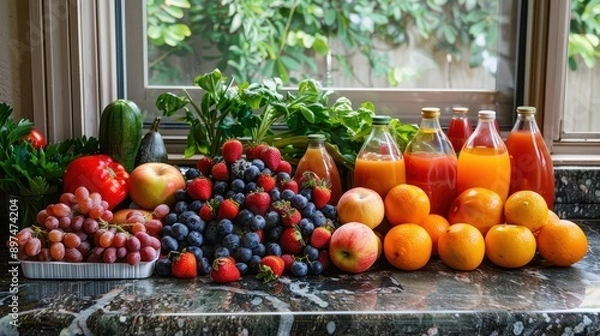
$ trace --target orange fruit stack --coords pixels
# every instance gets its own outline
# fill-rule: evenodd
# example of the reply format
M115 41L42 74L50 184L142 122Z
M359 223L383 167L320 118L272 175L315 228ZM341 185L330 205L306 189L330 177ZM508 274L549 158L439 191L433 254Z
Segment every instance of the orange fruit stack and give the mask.
M425 266L431 258L432 242L431 238L425 229L417 224L408 223L406 224L398 225L390 229L384 237L383 246L383 251L386 258L390 264L399 269L408 271L417 270Z
M385 217L391 225L398 225L408 223L420 223L430 212L430 204L428 196L422 189L417 186L406 184L401 184L391 188L384 200L385 210Z

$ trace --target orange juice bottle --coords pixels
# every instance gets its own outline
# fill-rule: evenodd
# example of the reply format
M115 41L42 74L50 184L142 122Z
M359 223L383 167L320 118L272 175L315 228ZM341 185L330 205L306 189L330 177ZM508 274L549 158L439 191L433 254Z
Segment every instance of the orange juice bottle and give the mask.
M467 140L458 158L457 173L457 195L472 187L482 187L495 191L505 202L509 193L511 170L510 160L507 148L496 128L494 121L495 119L495 111L483 110L478 112L478 123L473 133Z
M419 129L407 146L403 154L406 167L406 183L420 187L428 195L431 206L431 213L446 217L450 207L456 196L457 156L449 139L442 130L439 122L440 108L423 108L421 112L422 120Z
M358 154L355 163L353 179L355 187L365 187L375 190L384 200L388 191L395 186L406 182L405 162L396 142L390 133L388 127L390 120L390 116L373 116L371 132Z
M316 174L321 180L325 180L331 189L331 198L329 202L331 204L336 204L342 193L342 188L341 179L335 162L329 154L324 146L325 140L325 136L322 134L311 134L307 136L308 146L304 155L298 163L294 177L297 181L305 171L310 171Z
M513 128L508 135L506 142L511 162L511 174L510 193L522 190L530 190L538 192L545 199L549 209L553 209L555 193L555 180L552 160L550 154L535 120L536 107L521 106L517 108L517 119Z

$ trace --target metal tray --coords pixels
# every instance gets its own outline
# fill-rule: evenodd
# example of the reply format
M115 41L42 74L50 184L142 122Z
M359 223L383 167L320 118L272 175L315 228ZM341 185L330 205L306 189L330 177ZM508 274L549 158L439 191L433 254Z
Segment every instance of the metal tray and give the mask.
M23 274L26 278L35 279L138 279L150 277L154 272L155 260L148 262L142 262L134 266L122 262L110 264L104 263L95 263L87 262L75 263L52 261L43 262L22 260L20 263Z

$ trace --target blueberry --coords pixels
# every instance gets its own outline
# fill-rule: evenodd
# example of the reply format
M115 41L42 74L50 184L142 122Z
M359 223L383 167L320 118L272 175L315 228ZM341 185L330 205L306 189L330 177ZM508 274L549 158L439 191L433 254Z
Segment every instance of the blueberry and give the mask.
M308 267L308 273L312 275L318 275L322 273L324 268L322 263L321 262L317 260L312 260L314 261L309 262Z
M281 199L283 200L290 201L293 197L295 195L294 191L290 190L291 189L286 189L281 192Z
M236 193L236 192L232 190L228 190L223 196L225 199L229 199L233 197Z
M188 246L186 249L186 251L191 252L196 257L197 263L204 255L204 253L202 249L198 246L195 246L191 245L193 246Z
M302 210L308 203L308 199L304 196L301 194L297 194L292 197L291 202L294 207L299 210Z
M197 260L197 271L199 275L206 275L210 274L211 267L211 263L210 262L206 257L202 257L201 259Z
M307 275L308 271L308 267L306 263L302 261L294 261L291 267L291 270L292 274L298 277L302 277Z
M262 260L262 257L258 255L252 255L252 256L248 262L249 270L254 273L258 273L259 269L259 266Z
M247 273L248 269L248 265L245 263L239 262L235 264L239 271L241 275L243 275Z
M301 210L302 217L306 218L310 218L315 212L317 210L315 204L312 202L308 202L305 208Z
M281 192L277 186L276 186L268 192L271 198L272 202L277 201L281 199Z
M250 228L253 230L260 230L264 229L266 225L266 221L264 217L261 215L256 215L251 219L250 224Z
M331 204L327 204L320 209L321 211L325 216L327 218L334 220L337 218L337 210L335 206Z
M197 216L197 212L191 211L192 210L187 210L181 213L180 214L178 218L178 222L185 223L186 223L188 218L192 216Z
M270 243L267 247L267 253L268 255L272 255L281 256L282 254L282 250L279 244L274 242L272 243Z
M252 248L253 255L257 255L263 257L266 253L266 246L263 244L261 243L256 246L257 247Z
M184 189L179 189L175 191L175 200L178 201L186 201L190 198L189 197L186 190Z
M251 249L259 245L260 243L260 239L259 235L255 232L247 232L242 236L241 241L241 246L246 247Z
M232 255L237 262L248 262L252 256L252 250L249 248L243 247L239 247L233 251Z
M173 237L179 241L184 241L189 233L189 228L184 224L179 222L172 225L171 228L173 236Z
M276 180L279 184L280 183L283 181L285 181L291 179L291 177L289 173L284 172L280 172L276 174Z
M171 271L172 261L167 258L163 258L156 261L155 265L155 269L158 275L166 277L171 275Z
M267 231L266 238L266 240L271 242L278 241L280 237L283 230L283 226L276 226Z
M215 248L216 250L215 246L211 245L210 245L205 244L201 246L202 251L204 256L208 256L210 257L214 256Z
M312 197L312 189L308 188L304 188L298 193L300 194L307 198L308 201L311 201Z
M171 225L177 222L178 220L178 214L174 212L170 212L164 219L164 225Z
M166 235L173 236L172 229L171 225L166 225L162 228L161 232L163 236L168 236Z
M265 168L261 170L261 174L272 175L273 173L271 169L267 167L265 167Z
M252 161L252 165L257 167L258 169L262 171L265 167L265 163L260 159L253 159Z
M221 257L229 257L230 255L230 250L227 248L223 246L219 246L221 247L217 247L214 252L214 257L215 259Z
M242 192L237 192L231 197L229 197L237 203L240 204L244 204L245 200L245 194Z
M217 230L217 223L216 221L212 221L208 223L204 232L205 240L208 244L215 244L222 240Z
M327 219L323 213L322 211L318 210L317 209L313 215L309 217L313 222L315 225L315 227L319 227L324 225L327 221Z
M221 195L217 195L219 194L213 196L213 201L214 199L217 203L221 203L225 198Z
M300 228L302 235L306 236L310 236L312 233L315 227L313 222L308 218L302 218L299 223L298 226Z
M244 181L247 182L251 182L256 181L256 180L260 174L260 169L257 167L252 165L248 167L247 167L244 172Z
M248 182L246 185L244 192L247 193L253 192L257 190L258 190L258 186L256 182Z
M188 209L189 211L193 211L197 213L198 213L203 204L204 203L200 200L194 200L188 204Z
M186 180L192 180L197 177L200 176L200 171L196 168L190 168L185 172L185 176Z
M191 230L187 236L187 237L188 246L197 246L199 247L203 245L204 239L203 235L199 232L194 230Z
M231 233L233 233L234 227L234 225L232 221L228 219L223 219L218 222L217 227L217 231L221 236L225 236Z
M230 185L230 189L235 192L242 192L245 190L245 186L246 184L243 179L237 178L233 180Z
M254 216L254 215L250 209L244 208L239 211L237 216L234 219L237 225L243 228L249 227L251 221Z
M179 247L179 243L174 237L170 236L166 235L168 236L163 236L161 239L161 247L163 254L167 254L172 251L178 251Z
M174 211L178 214L180 214L188 210L188 205L187 201L181 200L183 201L179 201L175 204Z
M213 185L213 190L214 194L223 196L228 191L229 187L228 183L224 181L215 181Z
M233 233L226 235L223 239L222 243L224 247L226 247L231 250L234 250L240 246L240 241L241 239L239 235L234 233Z
M269 229L281 224L281 216L276 211L272 210L266 213L265 218L265 228Z
M206 226L206 222L203 220L197 215L195 214L189 217L188 217L186 222L185 223L190 230L195 230L201 232L201 233L205 231Z
M306 245L303 250L304 256L305 254L308 258L308 259L312 261L317 259L319 255L319 250L316 248L310 245Z

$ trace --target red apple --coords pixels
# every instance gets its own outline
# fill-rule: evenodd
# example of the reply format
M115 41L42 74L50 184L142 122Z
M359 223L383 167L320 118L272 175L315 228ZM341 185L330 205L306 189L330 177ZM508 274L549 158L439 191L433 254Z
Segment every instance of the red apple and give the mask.
M137 166L130 174L130 196L133 202L142 209L153 210L158 204L166 204L172 207L175 203L175 192L179 189L184 189L186 184L185 180L179 169L169 164L160 162L149 162Z
M365 224L372 229L380 225L385 217L385 207L384 202L380 195L375 191L371 189L362 187L356 187L346 191L340 198L337 204L337 212L340 223L357 222Z
M368 270L376 261L379 255L379 239L371 228L362 223L356 222L350 222L340 226L334 231L329 242L329 252L330 258L333 264L343 271L351 273L359 273Z

